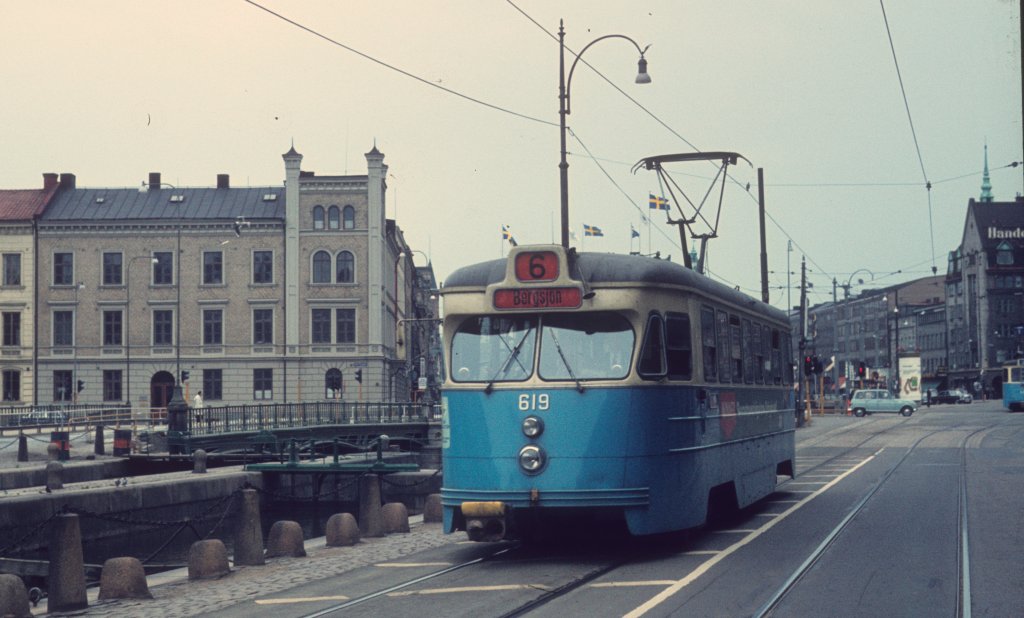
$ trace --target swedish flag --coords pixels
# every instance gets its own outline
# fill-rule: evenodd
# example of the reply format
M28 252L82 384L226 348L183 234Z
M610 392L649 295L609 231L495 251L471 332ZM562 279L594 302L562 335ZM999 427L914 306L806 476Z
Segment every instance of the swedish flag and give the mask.
M669 211L669 204L668 200L663 197L656 196L653 194L649 194L649 208L651 209Z
M502 225L502 236L503 240L507 240L511 246L516 247L518 243L515 240L511 234L509 227L505 225Z
M583 225L584 231L584 236L602 237L604 235L602 231L599 227L585 224Z

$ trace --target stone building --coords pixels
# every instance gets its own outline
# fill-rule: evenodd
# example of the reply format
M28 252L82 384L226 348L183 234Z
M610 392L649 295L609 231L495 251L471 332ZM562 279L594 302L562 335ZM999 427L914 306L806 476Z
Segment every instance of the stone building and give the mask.
M301 169L302 156L293 148L283 156L286 181L283 186L234 188L226 174L217 175L215 188L174 187L155 172L137 188L80 188L74 175L62 174L58 189L38 223L39 282L36 401L71 401L68 384L84 383L78 402L112 404L129 401L136 407L164 407L176 380L182 380L187 401L200 389L205 402L212 405L333 399L347 401L408 401L413 371L401 337L395 337L400 321L412 312L414 269L409 248L399 227L385 216L387 165L376 147L366 154L367 174L322 176Z

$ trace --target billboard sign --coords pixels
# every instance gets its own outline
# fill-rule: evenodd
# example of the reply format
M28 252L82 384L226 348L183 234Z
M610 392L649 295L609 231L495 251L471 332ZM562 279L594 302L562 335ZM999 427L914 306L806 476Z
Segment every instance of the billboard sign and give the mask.
M903 398L920 402L922 400L920 356L904 356L899 358L899 364L900 392L898 395Z

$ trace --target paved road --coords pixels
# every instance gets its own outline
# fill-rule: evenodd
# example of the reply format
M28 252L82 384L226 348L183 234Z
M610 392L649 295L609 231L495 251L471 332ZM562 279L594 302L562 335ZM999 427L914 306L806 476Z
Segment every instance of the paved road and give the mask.
M965 604L979 616L1020 616L1024 607L1024 527L1020 526L1024 498L1024 414L1006 414L992 401L964 406L937 406L912 416L824 417L798 432L798 477L733 520L690 533L630 540L599 533L562 543L526 548L513 543L469 544L462 535L444 537L436 524L416 526L411 534L367 541L354 548L316 549L309 558L275 561L267 566L242 569L220 581L153 586L155 601L121 602L91 608L89 615L307 616L348 603L358 603L330 615L616 616L826 616L958 616Z

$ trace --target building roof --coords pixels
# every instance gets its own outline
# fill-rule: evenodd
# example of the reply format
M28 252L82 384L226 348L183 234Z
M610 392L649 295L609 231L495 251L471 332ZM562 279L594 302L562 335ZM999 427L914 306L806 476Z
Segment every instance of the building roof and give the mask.
M1019 199L1013 202L977 202L972 200L969 204L969 216L973 216L981 245L991 266L995 265L997 247L1003 243L1008 243L1014 252L1014 265L1024 264L1024 199Z
M8 190L0 190L0 220L10 221L19 220L30 220L43 213L54 192L54 188L48 189Z
M136 188L79 188L59 190L41 218L45 221L87 221L181 219L233 219L241 217L252 220L265 219L283 219L285 210L285 196L283 187L261 188L164 188L141 191ZM178 196L182 196L181 201L171 201Z

